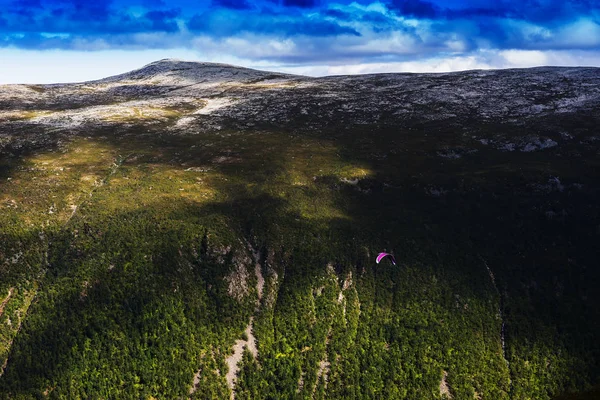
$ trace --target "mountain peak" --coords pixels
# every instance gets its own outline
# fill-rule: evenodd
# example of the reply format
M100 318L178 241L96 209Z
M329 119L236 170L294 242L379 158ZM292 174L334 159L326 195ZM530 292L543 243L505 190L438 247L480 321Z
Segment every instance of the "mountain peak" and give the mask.
M294 75L263 71L221 63L204 62L196 61L188 61L170 58L166 58L152 62L138 69L122 74L102 79L101 82L129 81L132 80L139 81L150 80L157 83L167 83L184 84L199 83L213 81L246 80L263 78L267 76L274 77L291 77Z

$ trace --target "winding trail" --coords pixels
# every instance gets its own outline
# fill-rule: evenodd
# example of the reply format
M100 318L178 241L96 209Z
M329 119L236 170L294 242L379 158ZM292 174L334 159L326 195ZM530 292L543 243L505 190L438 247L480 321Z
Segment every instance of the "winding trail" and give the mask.
M25 303L23 307L20 311L23 310L23 316L19 315L19 319L17 325L16 331L12 338L8 341L7 347L8 351L7 356L3 363L0 367L0 377L3 375L10 359L10 354L12 350L12 345L15 339L18 335L22 327L22 324L29 310L31 304L37 293L37 291L32 295L26 294L25 299ZM4 307L10 298L13 292L13 288L11 288L8 295L2 303L0 310L0 315L2 315Z
M330 370L331 364L328 358L327 351L332 333L332 329L331 325L326 335L325 344L325 351L322 359L319 361L317 374L311 395L311 399L315 399L316 390L318 386L320 378L323 377L325 390L327 387Z
M314 400L319 381L323 377L324 384L324 388L327 389L331 367L331 361L329 360L327 352L332 335L333 325L333 314L330 315L331 323L325 337L325 347L323 357L319 362L318 366L317 375L312 389L311 398ZM342 307L344 318L346 315L346 297L343 293L352 287L353 283L352 272L350 271L344 280L339 292L337 299L337 303ZM332 264L330 262L326 267L327 271L333 279L337 280L337 276Z
M10 288L6 297L0 304L0 316L2 316L4 309L5 306L8 302L13 293L14 289L15 288Z
M496 284L495 277L487 262L484 258L480 256L481 259L484 264L489 275L493 286L496 292L499 297L498 314L500 318L501 322L501 327L500 336L503 358L508 370L509 376L509 383L510 391L512 391L512 381L510 377L511 373L509 360L506 355L505 336L505 326L503 310L504 306L504 299L498 288Z

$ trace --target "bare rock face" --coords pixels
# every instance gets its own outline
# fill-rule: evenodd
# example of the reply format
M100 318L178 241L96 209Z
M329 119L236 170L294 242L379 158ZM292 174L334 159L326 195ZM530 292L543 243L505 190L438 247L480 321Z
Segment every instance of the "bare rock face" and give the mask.
M238 262L234 264L234 269L224 278L227 282L228 286L228 294L232 297L239 301L240 301L249 294L249 287L248 280L250 276L248 269L248 265L242 262Z
M14 131L27 128L52 128L70 134L93 127L121 126L125 124L162 125L172 134L190 134L230 128L241 130L259 130L265 128L277 128L299 132L319 130L341 133L346 130L369 126L412 129L424 132L443 129L462 129L466 140L459 147L438 149L438 157L457 159L483 145L506 151L534 152L547 150L574 139L577 133L560 130L553 122L562 116L597 108L600 102L600 90L596 84L600 72L594 68L537 68L517 70L475 71L441 74L387 74L315 78L260 71L221 64L160 60L135 71L96 81L73 84L39 85L5 85L0 87L0 125L6 128L0 132L0 146L20 146ZM524 134L510 138L504 133L483 137L471 127L474 122L491 126L498 124L512 124ZM536 132L528 132L526 127L536 124Z

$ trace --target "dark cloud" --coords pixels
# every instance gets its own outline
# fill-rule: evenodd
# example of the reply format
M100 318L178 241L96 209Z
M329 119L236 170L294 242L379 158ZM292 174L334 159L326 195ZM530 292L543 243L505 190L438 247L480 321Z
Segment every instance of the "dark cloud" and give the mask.
M300 9L313 8L318 6L323 2L320 0L266 0L266 3L279 6L293 8L302 8ZM260 2L255 2L258 3Z
M307 8L311 8L317 6L319 2L318 0L283 0L282 5L286 7L294 7Z
M600 47L597 42L586 37L596 32L592 22L572 35L564 35L567 26L583 19L600 24L600 0L376 0L114 0L0 0L0 47L12 46L32 49L113 48L138 48L193 47L193 36L201 36L208 41L218 43L229 37L254 35L266 39L288 39L292 48L302 48L301 52L266 58L298 62L346 60L356 56L363 60L380 60L390 57L415 57L459 50L467 52L483 49L586 49ZM398 16L427 21L417 27ZM362 7L375 2L385 4L385 10ZM257 43L251 55L258 58L264 43ZM178 31L183 22L192 33ZM138 33L156 33L156 35L135 35ZM458 44L452 50L448 43Z
M280 37L305 36L312 36L316 37L346 35L360 36L359 32L352 28L340 25L324 19L316 19L296 18L288 16L274 15L269 18L263 18L256 14L233 14L204 13L191 18L187 24L188 28L193 31L217 37L223 37L232 36L241 33L250 33Z
M339 20L348 21L353 20L354 16L350 13L346 12L336 9L328 9L323 12L323 16L334 18Z
M41 0L15 0L12 4L13 7L20 8L31 8L35 9L38 8L43 8L41 2Z
M109 19L111 15L110 4L111 4L111 0L72 0L70 2L71 18L75 20L87 20L104 21Z
M451 19L465 19L486 17L493 18L510 18L514 17L513 13L510 9L500 8L472 8L470 9L446 10L444 12L444 17Z
M379 27L388 26L393 23L391 19L387 16L378 12L369 12L362 15L359 20L373 26Z
M142 0L142 2L141 4L145 7L150 9L155 8L165 7L166 5L165 1L161 0Z
M152 23L149 30L154 31L171 32L175 32L179 29L174 19L181 14L179 10L168 10L166 11L150 11L145 14L145 18Z
M111 0L86 0L54 1L36 2L42 5L42 9L22 7L25 1L21 0L4 15L4 23L0 25L0 31L7 33L59 33L67 35L76 36L147 32L176 32L178 28L175 18L180 14L180 10L151 10L142 15L131 15L125 10L112 8ZM34 36L29 42L34 42L38 39ZM28 4L33 0L26 0Z
M419 0L393 0L388 4L388 8L399 15L420 18L434 18L439 17L442 10L431 2Z
M582 16L589 16L596 10L600 9L600 1L594 0L500 0L485 2L475 2L467 1L451 3L443 0L390 0L386 5L389 10L398 15L420 18L437 19L467 19L490 18L512 18L537 23L543 23L558 22L572 19Z
M246 0L213 0L213 5L220 7L239 10L244 10L253 8L252 4L251 4Z

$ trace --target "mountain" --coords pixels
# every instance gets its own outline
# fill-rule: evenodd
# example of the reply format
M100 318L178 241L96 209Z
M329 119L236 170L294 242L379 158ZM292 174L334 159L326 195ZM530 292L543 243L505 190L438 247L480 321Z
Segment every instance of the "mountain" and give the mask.
M221 64L161 60L129 73L94 81L66 85L0 85L0 398L88 398L413 399L545 399L596 396L600 375L599 209L600 199L600 69L551 67L438 74L383 74L316 78L260 71ZM374 263L380 251L393 252L398 263Z

